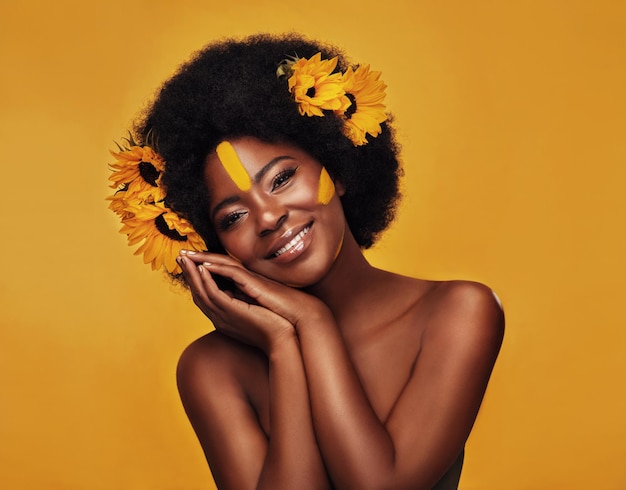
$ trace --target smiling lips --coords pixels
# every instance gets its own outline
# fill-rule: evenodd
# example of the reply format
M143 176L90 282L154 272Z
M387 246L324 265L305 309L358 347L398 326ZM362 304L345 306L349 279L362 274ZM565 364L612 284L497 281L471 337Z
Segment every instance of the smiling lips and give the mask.
M304 236L309 232L311 228L311 224L308 224L305 228L300 231L295 237L282 247L276 251L270 254L269 258L276 258L293 249L298 250L297 246L298 247L303 245L302 241Z

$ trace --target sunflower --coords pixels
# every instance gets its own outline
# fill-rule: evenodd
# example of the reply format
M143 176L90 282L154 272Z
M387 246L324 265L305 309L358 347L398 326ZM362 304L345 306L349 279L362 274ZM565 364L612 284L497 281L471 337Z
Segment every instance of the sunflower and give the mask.
M139 146L129 139L130 147L120 148L120 152L111 152L117 160L109 166L114 172L109 178L112 182L111 187L118 190L106 199L110 201L109 208L119 216L123 225L120 231L128 236L128 243L132 246L142 242L134 254L138 255L143 254L144 262L151 264L153 270L164 268L171 274L177 275L183 272L175 261L181 249L187 249L201 251L206 250L206 245L187 220L180 217L164 204L165 192L160 182L165 163L160 156L147 146Z
M345 111L350 103L343 89L343 79L341 73L333 73L337 64L337 57L327 60L321 60L321 53L317 53L309 59L296 57L285 61L279 69L279 75L286 72L291 74L288 83L289 90L294 96L295 101L299 104L299 111L301 115L314 116L324 116L322 110Z
M379 79L381 72L371 71L369 65L361 65L355 71L350 67L344 74L344 89L352 104L344 111L334 111L346 118L344 129L346 136L357 146L367 144L366 134L376 137L382 132L380 124L387 120L384 102L386 84Z
M125 191L127 200L134 198L154 202L164 198L163 192L159 185L160 178L164 168L164 163L160 156L148 146L140 146L134 145L129 148L121 148L119 152L110 152L116 159L115 163L109 164L114 173L108 179L112 181L111 187Z
M122 219L128 218L133 216L133 213L128 210L129 203L126 197L126 190L120 189L111 196L105 198L110 201L109 208Z
M193 229L190 223L173 212L162 203L162 202L151 204L146 202L139 205L132 205L128 208L132 215L122 220L123 225L120 231L128 236L128 243L132 246L143 241L134 254L143 256L144 263L150 263L153 270L157 270L163 267L170 273L176 275L182 272L176 261L177 257L182 249L201 251L207 250L203 240Z

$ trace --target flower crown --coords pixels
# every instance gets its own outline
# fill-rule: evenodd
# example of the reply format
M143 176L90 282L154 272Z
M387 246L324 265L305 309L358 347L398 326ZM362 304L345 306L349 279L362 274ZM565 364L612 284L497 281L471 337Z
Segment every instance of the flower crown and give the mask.
M201 251L208 249L203 240L188 221L175 213L164 203L165 193L161 183L161 178L165 163L161 157L148 146L139 146L129 136L126 146L118 146L119 152L110 151L117 161L109 165L113 173L109 178L112 182L111 187L117 191L106 199L110 201L109 208L119 216L123 225L119 232L127 235L130 246L143 242L135 252L135 255L143 254L144 263L151 263L153 270L164 268L169 274L177 275L183 272L175 260L181 249Z
M381 72L371 71L369 65L360 65L354 69L350 67L344 72L334 72L338 61L337 57L327 60L322 60L320 51L309 59L293 56L282 61L277 70L277 77L288 78L288 89L298 104L300 114L310 116L324 116L324 110L332 112L344 120L344 134L357 146L367 144L366 133L376 138L381 132L381 124L387 120L384 102L386 84L379 79Z
M177 214L165 204L165 192L161 184L161 178L166 162L149 146L136 144L130 135L124 146L118 145L119 152L111 151L116 161L109 165L113 172L110 177L115 193L107 198L110 202L109 208L119 216L122 223L120 233L127 234L129 246L140 244L134 255L143 255L144 264L150 263L153 270L164 269L171 274L178 275L183 272L175 260L182 249L202 251L207 249L205 242L188 221ZM308 59L295 56L284 60L278 65L277 74L279 78L287 78L288 89L298 104L299 113L304 116L325 116L324 111L331 111L344 121L343 131L356 147L367 144L366 134L376 137L381 133L381 124L387 120L384 103L386 85L379 79L380 72L370 71L369 65L348 68L345 72L334 72L337 65L337 57L327 60L321 60L321 52Z

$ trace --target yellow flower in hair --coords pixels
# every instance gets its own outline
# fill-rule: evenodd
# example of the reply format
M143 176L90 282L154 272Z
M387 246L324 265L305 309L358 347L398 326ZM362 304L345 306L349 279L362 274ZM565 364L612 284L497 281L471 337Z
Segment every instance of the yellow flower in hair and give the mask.
M110 152L116 159L115 163L110 164L110 168L115 172L108 178L112 181L111 187L116 189L123 188L133 194L138 193L146 192L150 193L153 189L158 187L160 176L164 169L164 163L160 156L147 146L138 146L134 145L127 149L123 149L119 152Z
M164 268L171 274L177 275L183 272L175 261L181 249L203 251L207 248L202 238L195 231L188 221L180 217L164 204L165 192L160 185L161 176L166 164L160 156L147 146L138 146L129 138L130 148L120 148L120 152L111 152L117 160L109 166L114 172L109 178L112 182L111 187L118 190L106 199L110 201L109 208L120 217L123 225L120 232L127 235L129 245L141 244L134 254L143 255L144 263L150 263L153 270Z
M111 201L109 208L123 219L132 215L128 208L146 201L151 203L162 201L165 197L165 193L159 185L161 174L164 169L164 163L160 156L147 146L142 147L133 144L128 148L120 148L119 152L110 152L117 160L109 165L113 172L109 178L112 183L110 187L117 189L114 195L106 199Z
M175 260L182 249L201 251L206 250L206 246L203 240L193 229L190 223L173 212L162 203L162 202L152 204L146 203L129 206L131 216L122 220L123 226L120 232L128 235L128 243L132 246L143 241L134 254L143 256L144 263L150 263L153 270L157 270L163 267L171 274L180 274L182 271Z
M110 201L109 208L115 213L123 219L127 218L132 217L133 214L127 210L130 204L126 197L126 191L122 190L118 190L114 195L105 198Z
M376 137L382 132L380 124L387 120L384 102L386 84L379 79L381 72L371 71L369 65L361 65L355 70L349 68L344 75L344 90L352 103L345 112L335 111L346 118L344 130L355 146L367 144L366 134Z
M292 74L288 81L288 89L294 96L295 101L299 104L299 111L301 115L314 116L323 116L323 110L339 111L348 107L350 101L346 98L343 86L342 73L333 73L337 64L337 57L327 60L321 60L321 52L308 59L304 58L296 58L284 62L287 68L280 68Z

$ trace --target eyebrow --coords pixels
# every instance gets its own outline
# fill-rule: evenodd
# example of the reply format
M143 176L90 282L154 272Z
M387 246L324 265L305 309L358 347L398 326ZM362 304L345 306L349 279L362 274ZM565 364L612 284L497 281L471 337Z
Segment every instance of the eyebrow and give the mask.
M257 172L253 178L254 183L258 183L271 168L275 165L283 160L288 159L293 159L295 158L287 155L282 155L276 157L269 162L261 169Z
M294 159L294 157L287 155L282 155L274 158L260 169L254 176L252 180L257 185L263 177L277 164L284 160ZM224 199L217 204L213 209L211 213L211 218L214 220L215 215L222 209L227 206L236 202L240 201L241 199L238 195L234 195Z

